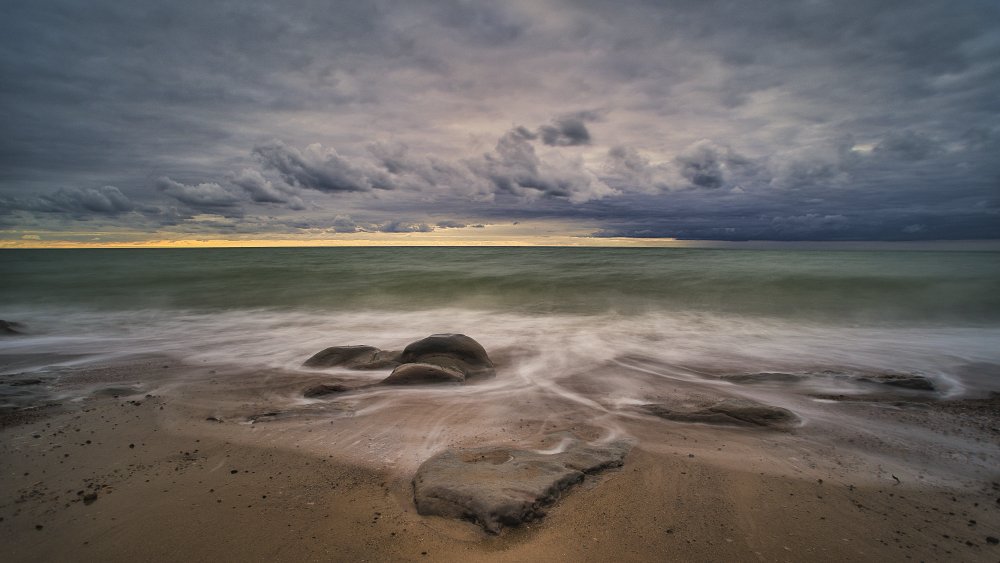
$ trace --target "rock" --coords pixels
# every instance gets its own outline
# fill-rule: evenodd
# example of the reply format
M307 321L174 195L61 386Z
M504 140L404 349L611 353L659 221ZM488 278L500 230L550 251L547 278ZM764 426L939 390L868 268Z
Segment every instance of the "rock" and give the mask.
M0 335L12 335L21 334L21 330L23 327L20 323L9 321L4 320L0 320Z
M94 490L83 495L82 499L85 505L89 505L96 501L98 497L98 493Z
M498 534L503 526L515 526L544 516L544 509L558 500L563 491L584 480L585 475L621 465L632 445L622 441L592 447L575 440L563 452L551 454L502 447L461 450L447 450L428 459L419 468L413 480L415 503L419 514L471 520L490 533Z
M874 383L907 389L921 391L935 391L936 389L932 381L922 376L906 374L880 374L878 375L859 377L859 381Z
M271 411L257 414L249 415L246 420L252 424L265 421L270 421L275 420L287 413L276 411Z
M744 399L727 399L705 406L687 407L672 407L660 404L648 404L641 407L644 411L657 417L680 422L694 422L712 424L725 424L743 426L779 428L791 426L798 422L798 417L789 410Z
M29 386L41 384L43 380L37 379L21 379L17 380L13 380L7 383L11 386Z
M353 345L351 346L337 346L328 348L316 354L305 361L303 365L307 367L344 367L352 369L383 369L399 365L399 351L383 351L375 347L363 345Z
M462 373L465 380L469 380L490 378L495 376L495 369L484 348L472 338L462 334L436 334L407 345L401 353L400 362L404 364L414 363L435 365Z
M339 384L320 384L309 387L303 392L303 396L307 398L313 398L325 396L333 394L345 392L351 389L345 385L337 383Z
M109 396L115 398L131 396L136 395L142 391L136 387L113 386L98 389L93 391L92 395L105 397Z
M722 376L725 380L733 382L742 383L782 382L783 383L797 382L802 380L806 377L800 374L795 374L776 372L763 372L761 373L740 374L726 375Z
M408 363L399 366L385 379L381 383L385 385L413 385L443 383L454 383L459 384L464 383L466 379L463 373L455 369L443 367L438 365L421 363Z

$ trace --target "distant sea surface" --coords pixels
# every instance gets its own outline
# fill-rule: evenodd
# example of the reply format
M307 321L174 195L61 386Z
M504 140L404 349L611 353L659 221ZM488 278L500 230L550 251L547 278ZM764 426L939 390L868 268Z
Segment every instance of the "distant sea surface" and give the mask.
M580 314L704 313L835 322L980 324L1000 322L1000 253L978 252L791 251L684 249L524 248L409 248L0 250L0 286L5 306L126 311L153 310L217 311L263 309L327 312L371 310L410 311L443 307L542 315L553 313Z
M22 323L27 336L1 339L0 352L50 351L112 355L139 352L167 352L195 359L292 367L326 345L367 343L390 348L436 332L465 332L487 345L568 361L603 361L641 352L656 357L662 366L719 364L749 370L789 369L808 364L917 371L961 389L959 366L1000 363L1000 252L550 248L355 248L0 250L0 318Z

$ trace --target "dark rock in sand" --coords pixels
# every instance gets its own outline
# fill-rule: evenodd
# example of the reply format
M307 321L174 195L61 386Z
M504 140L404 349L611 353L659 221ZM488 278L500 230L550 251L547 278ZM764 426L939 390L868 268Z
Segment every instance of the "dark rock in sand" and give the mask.
M24 326L19 323L10 321L0 320L0 335L12 335L21 334L21 330Z
M676 407L659 404L648 404L640 407L648 413L661 418L681 422L690 422L758 427L781 428L791 426L798 422L798 417L789 410L744 399L726 399L716 403L704 406L689 407L683 406Z
M92 392L92 396L115 397L113 398L132 396L141 392L141 390L135 387L113 386L114 387L109 387L98 389Z
M351 346L337 346L328 348L309 358L303 365L307 367L343 367L353 369L383 369L399 365L399 351L383 351L375 347L363 345L353 345Z
M333 394L341 393L351 390L348 386L341 384L319 384L308 388L303 392L303 396L307 398L313 398L325 396Z
M473 339L463 334L436 334L409 344L402 352L400 362L404 364L429 364L434 365L463 374L465 380L469 380L490 378L495 376L495 369L484 348Z
M465 374L455 369L432 364L420 363L407 363L397 367L382 383L386 385L413 385L443 383L453 383L460 384L466 381Z
M794 382L801 381L805 376L798 374L793 374L777 372L761 372L763 373L741 374L735 374L722 376L724 380L740 383L780 382Z
M936 389L932 381L922 376L905 374L878 374L880 375L865 376L858 379L860 381L868 382L907 389L921 391L935 391Z
M544 516L544 509L558 500L563 491L584 480L585 475L621 465L631 446L627 441L595 446L574 442L563 452L551 454L501 447L464 450L447 450L432 457L421 465L413 480L415 503L419 514L472 520L491 533L498 534L503 526L515 526Z

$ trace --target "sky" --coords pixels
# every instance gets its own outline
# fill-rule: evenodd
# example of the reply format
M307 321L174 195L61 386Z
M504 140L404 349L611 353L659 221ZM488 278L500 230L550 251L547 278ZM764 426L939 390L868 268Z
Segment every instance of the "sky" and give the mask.
M39 0L6 4L0 27L0 246L250 244L520 244L647 245L679 240L738 241L904 241L1000 239L1000 4L993 0L638 1L564 0L469 1L449 0L365 1Z

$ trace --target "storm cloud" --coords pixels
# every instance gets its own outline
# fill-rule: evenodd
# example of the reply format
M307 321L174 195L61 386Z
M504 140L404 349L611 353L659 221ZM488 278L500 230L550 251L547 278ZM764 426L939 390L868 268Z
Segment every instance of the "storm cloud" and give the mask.
M105 186L98 188L62 188L50 193L42 194L38 196L19 199L9 199L1 200L5 208L46 213L67 213L73 215L85 215L89 214L108 215L115 215L134 210L137 206L116 187L112 186Z
M803 240L1000 239L1000 5L994 2L821 0L813 2L623 2L550 0L496 3L453 0L207 3L182 0L173 3L52 0L11 4L0 22L0 220L10 233L70 230L75 222L90 221L137 231L303 233L420 233L469 225L552 219L590 226L593 236Z

